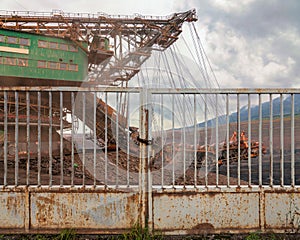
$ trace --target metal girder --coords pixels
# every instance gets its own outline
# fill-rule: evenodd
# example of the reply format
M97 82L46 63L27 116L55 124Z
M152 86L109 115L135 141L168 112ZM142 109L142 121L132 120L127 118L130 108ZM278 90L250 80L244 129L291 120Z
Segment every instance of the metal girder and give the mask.
M170 16L164 17L142 16L138 15L132 16L108 15L98 14L65 13L61 11L53 11L52 13L48 13L20 11L5 11L0 12L0 22L1 28L24 31L66 38L69 38L76 41L84 41L90 44L90 38L96 35L104 35L112 37L119 36L139 36L139 40L136 41L135 38L127 38L139 47L143 47L152 40L154 36L161 35L168 38L170 40L177 37L180 33L182 23L186 21L196 21L195 9L182 13L176 13ZM158 40L153 42L159 45L165 45Z

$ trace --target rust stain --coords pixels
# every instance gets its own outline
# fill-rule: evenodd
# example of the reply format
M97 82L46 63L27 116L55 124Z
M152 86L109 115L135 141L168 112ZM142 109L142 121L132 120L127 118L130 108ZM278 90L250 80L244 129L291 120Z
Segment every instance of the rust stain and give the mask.
M188 234L199 234L204 233L211 232L215 229L213 225L211 223L205 222L207 223L200 223L196 225L192 228L188 230L187 231Z
M17 196L16 195L12 196L10 196L8 195L6 199L6 206L7 210L9 210L15 214L13 215L17 215L18 209L22 208L22 199L21 199Z
M135 206L139 199L139 195L137 194L133 194L135 195L132 195L128 197L127 198L127 204L125 206L125 210L128 215L128 219L132 220L130 222L131 226L132 225L136 222L133 221L136 221L137 216L136 216L134 211L132 211L133 206Z
M49 197L38 196L37 198L37 202L41 202L42 200L45 204L49 204L54 205L56 204L56 201L53 199L54 197L55 196Z
M53 208L55 207L56 203L53 198L54 197L48 197L38 196L35 202L36 204L36 221L42 226L46 225L53 220L54 216L53 215Z

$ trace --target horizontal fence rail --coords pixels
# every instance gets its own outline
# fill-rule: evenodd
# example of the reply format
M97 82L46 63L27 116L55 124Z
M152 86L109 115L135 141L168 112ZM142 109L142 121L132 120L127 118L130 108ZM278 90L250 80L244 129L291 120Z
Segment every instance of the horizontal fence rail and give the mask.
M298 89L147 89L151 97L149 118L153 139L149 156L153 187L160 188L187 186L271 186L275 185L292 187L299 185L297 171L299 167L295 160L299 149L299 141L295 133L297 129L298 111L295 115L295 95L297 100ZM139 106L140 89L98 88L54 88L44 89L34 88L1 88L1 101L2 109L1 118L2 138L1 159L2 173L0 184L4 186L75 186L103 186L126 187L138 185L140 152L139 145Z
M191 234L232 232L241 233L254 231L295 232L299 227L298 211L300 204L300 170L299 160L300 138L298 132L300 124L299 109L300 89L165 89L117 88L16 87L2 87L0 91L0 203L0 221L2 225L0 232L9 232L13 229L23 233L52 233L64 228L76 228L81 233L122 233L137 223L151 231L160 231L166 234Z

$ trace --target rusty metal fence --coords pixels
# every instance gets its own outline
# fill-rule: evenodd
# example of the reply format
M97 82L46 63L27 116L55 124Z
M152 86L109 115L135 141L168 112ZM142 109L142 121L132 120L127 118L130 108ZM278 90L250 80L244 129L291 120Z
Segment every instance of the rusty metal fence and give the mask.
M88 233L113 234L128 231L136 224L167 234L191 234L231 232L242 233L254 231L297 232L299 228L299 185L300 177L298 128L300 123L298 101L300 89L176 89L64 88L60 87L46 88L0 88L0 103L1 146L0 153L0 233L55 233L66 228L76 229L78 233Z

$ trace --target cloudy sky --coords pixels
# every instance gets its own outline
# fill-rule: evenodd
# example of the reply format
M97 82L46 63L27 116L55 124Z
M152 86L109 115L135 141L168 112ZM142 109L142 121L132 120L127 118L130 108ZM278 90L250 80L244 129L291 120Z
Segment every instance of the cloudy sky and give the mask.
M60 9L66 12L78 12L91 13L104 12L110 14L130 14L139 13L143 15L164 15L196 8L198 16L197 28L206 52L210 60L221 87L300 87L300 1L296 0L193 0L186 1L178 0L128 0L124 1L120 0L49 0L1 0L1 10L52 11L52 9Z

